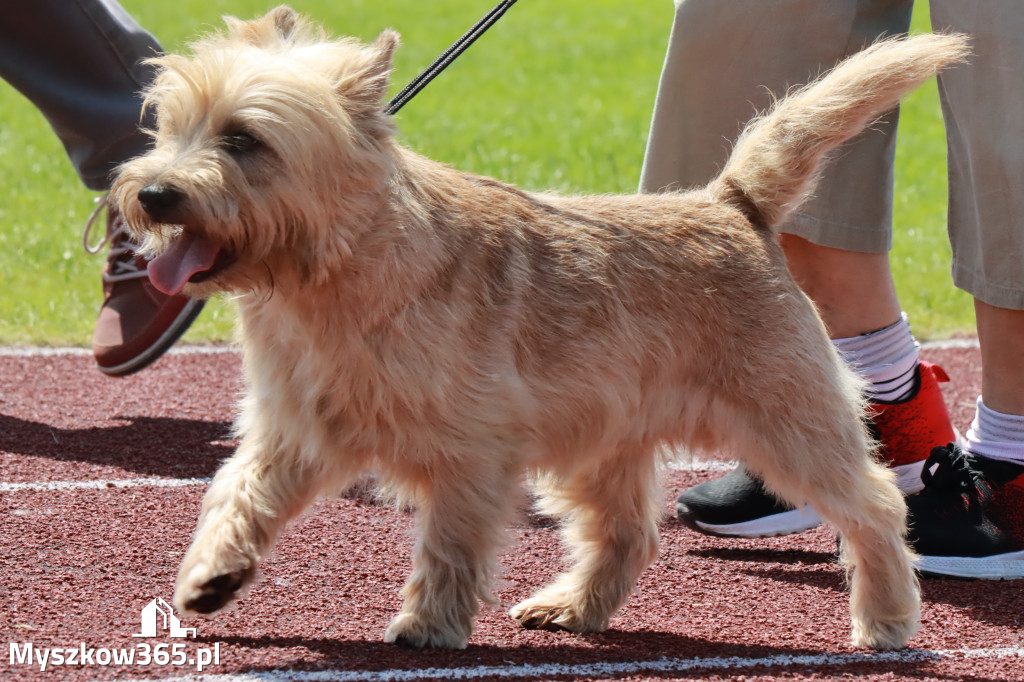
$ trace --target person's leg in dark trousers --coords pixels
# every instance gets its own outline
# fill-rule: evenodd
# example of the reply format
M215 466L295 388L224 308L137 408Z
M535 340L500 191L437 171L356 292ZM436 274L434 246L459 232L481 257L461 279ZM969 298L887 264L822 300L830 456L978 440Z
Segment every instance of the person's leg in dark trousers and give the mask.
M115 0L5 0L0 3L0 76L30 100L43 114L63 144L85 187L105 192L117 165L146 150L149 139L140 126L146 125L140 92L152 78L155 70L143 61L162 52L155 38L139 26ZM136 255L115 211L107 211L107 236L110 252L103 276L104 299L93 338L93 350L100 370L115 377L138 371L163 354L189 326L203 305L182 296L168 297L153 289L146 276L146 262Z

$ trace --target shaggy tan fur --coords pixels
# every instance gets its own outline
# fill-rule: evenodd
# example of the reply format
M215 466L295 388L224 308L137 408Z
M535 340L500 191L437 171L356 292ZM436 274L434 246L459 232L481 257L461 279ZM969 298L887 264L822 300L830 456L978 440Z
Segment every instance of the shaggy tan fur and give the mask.
M385 31L372 46L327 38L283 6L253 23L229 19L229 33L195 43L192 55L159 57L160 74L147 96L159 115L154 151L123 166L112 193L135 235L155 257L149 275L162 289L202 296L229 291L238 305L247 390L238 424L240 447L214 478L178 577L174 603L184 612L213 612L238 597L286 524L322 492L338 490L369 469L415 504L418 535L401 611L386 630L385 640L421 646L464 647L481 600L488 601L497 552L526 480L538 481L543 509L561 518L574 563L564 575L510 612L524 627L604 630L657 552L662 495L657 480L658 452L678 447L733 451L785 501L812 504L841 534L851 582L854 643L877 648L902 647L918 627L919 599L912 554L904 543L904 503L887 470L873 460L856 379L839 361L811 303L793 283L771 229L810 191L822 155L853 135L937 69L964 56L962 39L929 35L872 47L812 86L784 100L743 135L722 175L703 190L654 196L563 197L533 194L430 161L399 146L382 107L397 36Z

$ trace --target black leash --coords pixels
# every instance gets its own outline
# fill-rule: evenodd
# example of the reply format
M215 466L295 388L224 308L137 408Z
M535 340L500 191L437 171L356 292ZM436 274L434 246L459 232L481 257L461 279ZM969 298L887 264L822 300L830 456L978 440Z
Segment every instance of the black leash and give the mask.
M517 0L503 0L453 44L390 101L385 108L385 113L393 115L417 94L492 26Z

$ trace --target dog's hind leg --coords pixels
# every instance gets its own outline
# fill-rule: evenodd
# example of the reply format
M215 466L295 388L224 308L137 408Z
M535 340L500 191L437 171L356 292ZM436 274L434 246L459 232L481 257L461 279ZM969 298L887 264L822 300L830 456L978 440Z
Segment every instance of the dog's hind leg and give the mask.
M546 488L540 502L541 509L564 519L563 536L572 549L574 566L530 598L511 608L510 615L526 628L561 629L577 632L593 632L607 629L610 618L626 601L640 575L658 555L658 523L662 515L661 490L657 480L655 458L651 449L638 447L634 450L623 451L592 469L566 480L559 479Z
M762 478L768 488L793 505L808 503L840 533L850 582L853 644L880 649L902 648L917 629L920 609L919 589L914 572L914 557L906 543L906 506L890 472L871 457L872 446L858 408L855 383L836 359L804 356L786 368L795 384L783 396L763 394L765 399L748 413L755 414L747 442L737 444L746 454L747 467Z
M916 558L906 543L906 508L902 494L896 486L892 474L881 465L872 462L863 472L855 475L859 480L848 497L857 501L856 505L850 506L844 497L825 497L811 502L828 522L837 529L842 539L842 559L847 568L851 590L852 641L855 645L879 649L903 648L918 629L920 613L920 590L914 570Z
M181 613L213 613L236 599L240 593L254 578L259 563L270 550L284 526L312 501L325 477L322 471L282 452L266 453L258 438L243 438L237 451L217 472L204 498L196 532L179 570L174 597L175 605Z
M413 554L413 570L402 591L404 599L401 610L386 630L384 641L408 646L442 648L465 648L481 601L494 602L490 587L498 551L504 541L505 529L513 516L521 489L518 472L495 450L485 456L460 457L453 455L441 457L417 475L407 470L392 472L390 478L415 500L418 539Z

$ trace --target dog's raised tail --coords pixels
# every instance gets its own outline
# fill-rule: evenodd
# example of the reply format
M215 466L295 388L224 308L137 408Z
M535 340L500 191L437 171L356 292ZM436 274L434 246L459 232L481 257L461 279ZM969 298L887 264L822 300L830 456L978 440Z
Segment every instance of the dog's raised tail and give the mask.
M831 150L857 134L870 123L897 104L900 98L948 64L963 60L969 53L968 40L962 35L926 34L908 38L890 39L879 42L845 60L821 78L778 101L767 113L751 122L740 136L721 174L709 187L719 198L742 209L756 223L774 228L813 191L823 157Z

